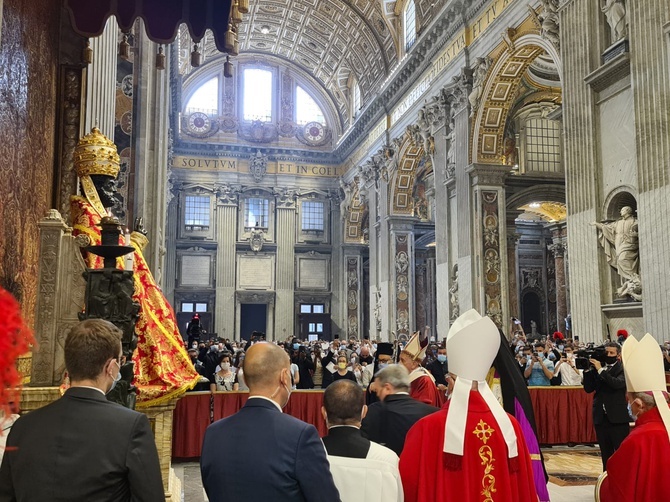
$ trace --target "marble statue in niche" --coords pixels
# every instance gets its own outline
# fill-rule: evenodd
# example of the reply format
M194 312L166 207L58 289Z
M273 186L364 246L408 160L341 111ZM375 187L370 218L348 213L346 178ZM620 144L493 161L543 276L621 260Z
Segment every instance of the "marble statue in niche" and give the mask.
M610 28L611 36L611 43L614 43L627 36L626 10L625 5L623 0L604 0L604 3L601 9L605 15Z
M353 193L353 188L350 183L346 183L341 177L339 180L340 187L344 194L342 199L340 203L340 215L343 220L346 220L350 209Z
M598 229L598 239L605 252L608 264L617 271L621 281L621 287L616 291L620 298L629 296L638 301L641 299L641 283L639 273L639 248L638 223L630 206L624 206L620 211L621 218L613 222L594 222L590 224Z
M460 314L459 300L458 291L458 265L454 265L453 269L453 273L451 281L452 282L451 286L449 290L450 300L450 320L454 320L458 318Z

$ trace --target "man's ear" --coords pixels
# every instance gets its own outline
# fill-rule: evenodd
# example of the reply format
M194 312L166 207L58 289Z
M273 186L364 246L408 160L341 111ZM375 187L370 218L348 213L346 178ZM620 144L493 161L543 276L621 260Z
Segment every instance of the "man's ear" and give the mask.
M326 410L324 406L322 406L321 409L321 413L323 417L326 424L328 423L327 414Z
M362 409L361 418L361 422L364 419L367 414L368 410L368 406L366 405L364 405Z

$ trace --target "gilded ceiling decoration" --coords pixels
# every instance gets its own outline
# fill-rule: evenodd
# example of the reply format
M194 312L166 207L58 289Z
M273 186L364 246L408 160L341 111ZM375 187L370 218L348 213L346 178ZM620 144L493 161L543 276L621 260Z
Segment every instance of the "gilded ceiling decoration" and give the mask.
M383 12L384 4L378 0L251 0L249 10L239 28L240 53L255 54L271 54L291 62L309 73L332 97L343 120L349 115L349 96L347 85L352 72L360 87L363 104L373 98L397 61L396 43L392 32L388 14ZM216 57L213 37L204 37L204 54ZM189 72L189 68L181 68L182 73Z
M566 221L567 213L566 205L558 202L545 201L539 202L539 201L530 203L517 208L524 211L524 212L536 215L548 222L557 222Z

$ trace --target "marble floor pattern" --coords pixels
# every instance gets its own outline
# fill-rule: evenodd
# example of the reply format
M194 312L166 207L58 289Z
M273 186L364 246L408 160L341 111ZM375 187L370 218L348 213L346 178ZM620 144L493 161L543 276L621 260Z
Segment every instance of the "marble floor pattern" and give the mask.
M561 447L542 449L545 457L545 464L551 480L548 485L551 502L592 502L594 498L594 489L595 481L602 471L599 449L591 447L575 448ZM201 482L199 466L198 462L174 463L175 473L181 478L183 490L181 502L208 502Z

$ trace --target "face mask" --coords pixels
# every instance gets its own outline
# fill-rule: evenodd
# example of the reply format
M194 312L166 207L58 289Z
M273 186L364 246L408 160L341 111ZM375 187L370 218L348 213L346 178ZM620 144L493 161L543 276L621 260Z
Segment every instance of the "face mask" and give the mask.
M554 361L556 358L555 354L552 351L550 354L549 352L548 358L550 361Z
M633 414L632 409L631 403L628 403L627 406L629 416L631 417L633 421L636 421L638 417L637 415Z
M617 362L617 356L606 356L605 359L605 363L609 365Z
M558 347L559 351L563 351L564 347L564 345L559 345Z
M574 358L574 354L572 353L566 353L566 357L568 360L572 360Z
M375 343L374 342L373 346L376 351L377 348L377 344Z
M447 356L443 354L438 354L437 356L437 360L441 363L443 363L447 361Z
M300 345L296 343L297 344L293 344L293 348L294 350L298 350L300 346Z
M542 360L544 357L544 353L542 352L538 352L538 356L537 354L538 359Z
M388 363L379 363L378 366L378 370L381 370L387 367L388 365Z
M228 362L224 363L223 363L220 365L222 370L225 372L229 371L230 367L230 363L226 363Z
M339 362L341 363L338 363L338 368L341 369L346 369L347 365L347 364L343 362Z
M120 380L121 380L120 369L120 365L117 360L113 361L116 363L119 368L119 372L117 374L115 378L113 378L113 381L111 386L107 393L111 392L115 387Z
M197 349L198 346L197 343L194 343L192 346L192 348Z

